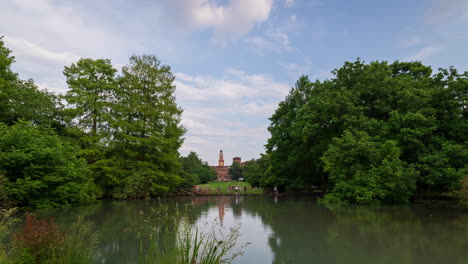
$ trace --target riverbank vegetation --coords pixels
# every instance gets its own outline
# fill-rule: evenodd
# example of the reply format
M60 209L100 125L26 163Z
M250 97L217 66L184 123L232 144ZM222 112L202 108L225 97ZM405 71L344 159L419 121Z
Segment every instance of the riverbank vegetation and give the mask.
M199 187L199 194L206 195L210 194L212 195L223 194L230 195L238 193L239 194L264 194L263 188L259 188L251 185L245 181L224 181L220 182L216 181L212 181L205 184L195 185ZM239 187L236 193L235 186ZM219 192L217 191L219 187Z
M468 131L468 72L460 73L454 68L440 69L436 72L418 62L374 62L367 64L358 59L354 62L347 62L339 69L333 71L334 77L329 80L311 82L307 76L302 76L272 116L269 128L271 135L266 146L266 155L259 161L268 163L266 170L258 176L262 186L278 186L282 189L291 190L312 186L318 186L327 192L325 201L331 203L355 203L359 204L404 203L417 196L435 196L459 190L463 179L468 173L467 167L468 153L466 148Z
M132 56L128 64L118 72L108 59L96 59L84 58L64 68L64 73L69 89L65 95L57 95L38 88L33 80L23 80L10 69L15 59L0 37L0 178L3 187L0 199L12 202L19 206L38 207L52 207L83 203L99 198L139 198L167 194L182 188L190 189L192 185L212 180L216 173L194 153L182 158L178 151L182 143L185 129L180 122L182 111L175 102L174 77L169 66L163 64L153 55Z
M145 226L138 228L142 241L146 238L148 247L141 246L138 255L137 262L147 264L158 264L171 263L190 264L194 263L201 264L228 264L244 253L243 250L249 243L241 244L238 241L240 234L240 225L227 228L219 225L217 220L207 222L202 226L194 226L181 220L178 216L184 213L176 206L170 215L169 208L162 206L157 211L152 211L150 215L141 214Z
M281 192L315 187L326 192L325 201L331 203L377 204L382 203L406 203L415 197L437 196L448 193L455 194L461 189L461 182L468 173L467 162L468 109L467 104L468 72L460 73L454 68L434 70L418 62L368 62L358 61L345 63L342 67L333 71L334 77L324 81L312 81L306 76L301 77L270 118L271 123L268 129L271 135L266 145L266 153L259 159L232 166L229 173L235 178L243 178L253 186L272 188L276 185ZM119 72L109 60L84 58L64 68L64 73L69 89L65 95L58 95L39 89L32 80L23 80L10 69L15 59L0 38L0 178L7 202L30 207L52 207L83 203L99 198L129 199L169 194L214 179L214 171L194 153L182 158L178 152L186 129L181 124L182 109L175 102L174 76L170 68L153 55L134 55Z

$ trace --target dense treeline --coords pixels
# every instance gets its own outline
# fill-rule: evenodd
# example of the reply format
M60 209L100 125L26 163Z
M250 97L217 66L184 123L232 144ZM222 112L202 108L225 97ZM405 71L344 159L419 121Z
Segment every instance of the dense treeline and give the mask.
M468 131L468 109L467 105L468 81L468 72L460 74L453 68L440 70L434 74L431 68L418 62L395 62L391 64L384 62L374 62L367 64L358 60L354 62L348 62L333 72L335 77L329 80L311 82L307 76L302 76L272 116L269 128L271 135L266 147L268 165L260 181L265 186L277 186L289 189L296 189L311 186L321 186L327 191L326 200L330 202L348 202L361 204L406 202L416 194L435 194L455 190L460 187L460 179L468 174L467 166L468 154L466 147Z
M180 124L182 111L175 102L174 78L169 66L164 65L153 55L132 56L128 65L123 67L120 74L107 59L82 59L65 68L64 73L69 89L65 96L39 90L32 80L23 81L10 68L15 59L0 37L0 180L6 197L20 205L42 207L87 202L97 197L134 198L163 194L213 178L214 172L193 153L186 158L180 157L178 150L182 144L185 128ZM196 162L187 162L194 154Z
M191 152L185 157L181 157L181 161L186 180L189 179L187 182L190 186L194 184L201 183L206 183L212 181L216 179L216 172L209 166L207 162L202 161L195 152Z

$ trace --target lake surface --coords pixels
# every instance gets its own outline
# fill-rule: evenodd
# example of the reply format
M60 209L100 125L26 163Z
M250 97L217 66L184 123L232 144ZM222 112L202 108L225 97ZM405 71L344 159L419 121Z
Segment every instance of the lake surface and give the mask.
M132 201L100 201L90 205L72 208L47 210L36 212L40 216L54 216L59 224L67 226L81 216L94 222L98 230L100 238L99 246L96 250L96 263L134 263L142 240L136 237L140 227L144 224L144 216L149 216L160 210L191 224L200 226L214 221L220 226L227 228L240 224L241 235L239 244L250 242L243 256L236 259L234 263L273 263L277 264L298 263L360 263L468 263L468 214L466 210L427 205L393 206L376 208L362 207L350 207L332 210L317 204L314 198L309 196L284 197L264 196L238 196L209 196L187 197Z

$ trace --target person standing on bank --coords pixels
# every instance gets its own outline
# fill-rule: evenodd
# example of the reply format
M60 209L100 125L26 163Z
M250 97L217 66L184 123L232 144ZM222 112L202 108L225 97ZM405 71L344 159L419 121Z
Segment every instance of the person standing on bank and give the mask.
M276 186L274 186L273 190L275 194L278 194L278 190Z

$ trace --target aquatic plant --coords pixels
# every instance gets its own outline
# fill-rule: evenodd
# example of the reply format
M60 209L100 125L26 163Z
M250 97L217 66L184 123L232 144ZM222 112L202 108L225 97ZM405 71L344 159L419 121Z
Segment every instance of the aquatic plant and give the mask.
M27 214L25 223L23 229L19 232L13 234L12 239L14 250L14 257L18 263L57 264L61 263L74 264L82 264L89 263L92 257L92 248L97 244L97 236L91 223L87 222L80 218L73 224L69 230L61 231L54 218L45 219L47 218L38 219L35 215Z
M151 217L145 216L143 212L139 214L144 218L143 222L147 223L147 226L143 228L139 234L146 234L146 236L140 236L140 250L138 258L138 263L147 264L162 264L166 263L189 264L213 264L232 263L233 260L244 253L243 250L249 243L236 246L240 235L240 225L227 229L219 225L216 220L210 222L206 222L202 228L193 226L183 220L185 218L180 218L177 205L175 216L169 216L167 207L157 211L154 209L155 216ZM144 242L146 238L149 245L145 250Z

